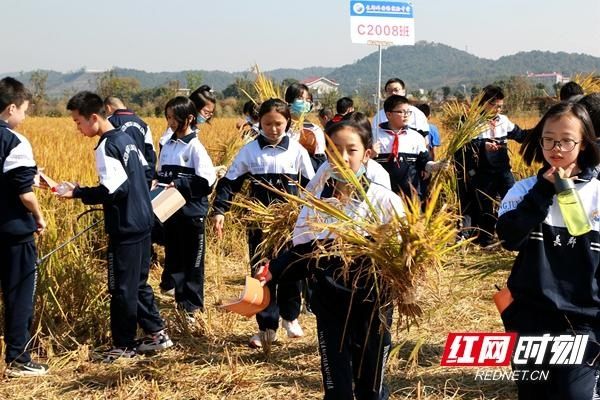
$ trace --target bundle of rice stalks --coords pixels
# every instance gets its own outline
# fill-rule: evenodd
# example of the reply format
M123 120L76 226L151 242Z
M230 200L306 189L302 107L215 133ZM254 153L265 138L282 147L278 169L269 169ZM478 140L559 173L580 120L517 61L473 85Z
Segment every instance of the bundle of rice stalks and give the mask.
M354 284L359 281L370 281L375 283L372 289L381 303L380 306L395 305L400 315L410 322L420 315L423 304L427 301L425 293L436 293L438 273L445 263L451 262L456 248L464 243L455 244L457 232L457 217L446 204L438 206L442 187L439 183L432 188L431 196L423 211L418 197L404 198L405 216L394 215L390 222L383 224L379 217L382 212L379 204L367 204L375 212L367 217L360 219L349 217L338 210L331 210L321 199L309 198L310 205L322 213L326 212L337 221L332 223L330 217L327 224L316 221L311 224L314 230L327 229L334 239L311 256L320 259L335 256L345 261L341 273L348 277L354 274ZM370 260L363 271L350 270L354 260L365 256ZM359 201L371 202L356 189L355 195Z
M577 74L572 80L581 86L585 94L600 92L600 77L594 73L590 73L586 75L582 74Z
M218 140L217 147L219 150L221 156L218 165L230 166L233 160L240 150L247 142L242 139L240 135L234 135L236 136L222 137Z
M241 221L246 223L248 226L258 228L264 233L262 241L256 250L260 257L270 259L275 257L292 239L293 228L300 211L300 204L293 202L274 202L267 206L258 201L244 196L239 195L232 204L245 211L240 213Z
M447 145L443 158L449 160L453 158L455 153L461 149L480 134L484 130L486 129L489 122L493 115L493 113L487 110L485 105L480 105L482 94L477 95L470 104L461 103L457 101L446 103L443 107L441 121L449 135L447 139Z
M260 69L257 63L252 67L252 71L256 74L256 79L254 85L254 87L258 95L258 99L254 99L251 95L244 90L240 88L245 95L256 104L260 104L266 100L273 98L282 98L282 94L279 86L274 84L273 81L266 77L260 70Z

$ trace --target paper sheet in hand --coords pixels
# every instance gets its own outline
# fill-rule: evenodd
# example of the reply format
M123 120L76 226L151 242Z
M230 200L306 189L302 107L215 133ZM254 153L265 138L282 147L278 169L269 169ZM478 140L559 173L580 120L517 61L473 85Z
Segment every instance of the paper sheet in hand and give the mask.
M263 310L269 305L270 299L270 293L268 288L261 286L260 281L251 277L246 277L245 287L239 299L230 301L220 306L220 307L232 312L248 317L250 317Z
M152 205L154 213L159 220L163 223L177 211L185 205L186 201L179 191L173 187L169 188L159 187L151 192Z

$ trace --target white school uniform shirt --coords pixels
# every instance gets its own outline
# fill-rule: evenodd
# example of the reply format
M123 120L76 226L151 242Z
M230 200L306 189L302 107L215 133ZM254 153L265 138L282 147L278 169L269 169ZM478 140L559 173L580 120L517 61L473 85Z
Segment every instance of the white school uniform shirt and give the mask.
M499 113L496 117L490 120L477 137L477 139L503 139L507 137L508 132L510 132L515 129L515 124L509 120L507 116Z
M158 159L158 175L166 179L173 179L181 175L194 175L203 178L207 181L210 187L216 182L216 175L215 170L209 155L197 136L198 130L192 138L187 136L181 139L171 136L165 140ZM166 132L162 139L166 136Z
M170 139L173 135L173 132L171 128L169 126L165 132L164 132L159 140L159 146L161 147L165 145Z
M367 191L366 196L369 201L373 206L380 222L383 224L390 223L395 216L402 217L405 215L404 208L401 198L390 190L378 184L371 182ZM316 221L324 223L334 223L338 221L331 216L319 212L309 207L304 206L299 215L293 233L293 245L298 245L310 242L314 240L329 239L335 238L335 234L331 232L327 229L317 232L310 226L310 221ZM364 219L369 217L373 218L371 211L366 201L362 201L357 199L351 200L344 204L334 198L330 198L326 200L335 203L336 208L341 208L345 214L355 220ZM319 198L322 193L322 189L318 196Z
M398 150L397 154L405 154L408 158L417 157L420 153L427 152L427 148L425 138L419 133L411 128L407 128L404 133L399 134L398 141ZM391 154L392 152L395 135L393 134L387 133L385 129L379 127L373 131L373 135L374 143L379 143L381 146L378 154Z

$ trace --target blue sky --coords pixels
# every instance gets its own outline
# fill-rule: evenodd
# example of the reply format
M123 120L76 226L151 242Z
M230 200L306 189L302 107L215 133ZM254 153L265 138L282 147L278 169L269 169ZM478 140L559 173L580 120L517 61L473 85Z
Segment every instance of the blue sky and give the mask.
M2 0L3 7L0 31L3 39L0 72L14 72L41 69L72 71L82 67L104 69L116 66L155 71L174 71L188 69L236 71L247 70L255 61L264 70L279 68L299 68L311 66L337 66L354 62L377 49L371 46L350 43L349 0L219 0L106 0L93 2L84 0ZM414 0L416 39L443 43L482 57L494 59L521 51L536 50L563 51L589 54L600 57L600 0L520 0L489 1L485 0Z

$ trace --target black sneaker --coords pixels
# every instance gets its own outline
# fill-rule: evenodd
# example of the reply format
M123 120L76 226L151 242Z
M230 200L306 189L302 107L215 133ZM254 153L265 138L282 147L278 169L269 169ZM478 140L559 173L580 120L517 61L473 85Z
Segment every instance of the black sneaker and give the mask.
M42 376L47 374L49 369L48 365L34 362L30 361L23 363L17 361L13 361L7 365L6 372L7 377L25 377Z
M156 351L163 350L172 346L173 346L173 343L164 329L163 330L147 336L138 341L136 349L139 353L153 352Z

